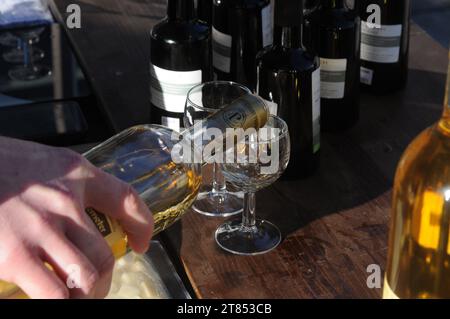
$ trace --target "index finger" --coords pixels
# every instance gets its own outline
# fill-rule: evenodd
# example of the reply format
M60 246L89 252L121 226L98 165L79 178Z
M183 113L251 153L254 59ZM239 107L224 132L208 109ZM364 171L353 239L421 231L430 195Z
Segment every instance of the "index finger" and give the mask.
M148 208L139 196L132 186L105 172L95 167L92 167L92 175L86 180L85 193L84 199L86 207L91 207L108 216L116 220L121 224L128 236L129 244L132 249L139 253L144 253L148 248L153 230L153 216Z

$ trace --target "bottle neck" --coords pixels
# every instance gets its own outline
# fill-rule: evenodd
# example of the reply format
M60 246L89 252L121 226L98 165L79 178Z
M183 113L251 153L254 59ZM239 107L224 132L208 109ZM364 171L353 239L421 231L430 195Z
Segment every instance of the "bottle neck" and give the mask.
M274 25L274 44L286 48L303 48L302 35L302 26L280 26Z
M243 132L252 127L257 130L265 125L269 117L268 109L264 101L260 98L252 94L248 94L237 99L225 107L203 120L197 121L192 126L181 132L182 140L180 145L184 148L192 150L184 160L206 164L214 155L207 153L203 154L203 151L207 145L210 150L214 150L220 153L225 154L229 147L234 147L234 142L237 137L235 131L230 129L243 129Z
M304 5L303 0L275 0L274 21L274 45L286 48L303 48L302 33L302 27L304 20L304 13L303 15Z
M197 18L195 7L194 0L168 0L167 14L169 19L172 20L189 21L193 20Z
M335 9L339 9L344 8L344 0L326 0L322 1L322 7L324 8Z

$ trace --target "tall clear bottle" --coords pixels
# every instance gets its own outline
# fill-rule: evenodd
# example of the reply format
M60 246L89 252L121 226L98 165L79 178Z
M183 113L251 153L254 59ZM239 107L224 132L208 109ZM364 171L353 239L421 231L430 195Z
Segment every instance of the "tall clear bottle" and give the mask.
M399 164L395 179L391 224L388 261L383 294L384 298L450 298L450 106L449 101L450 79L450 64L443 115L439 122L421 133L410 145L404 154Z
M289 165L283 176L287 179L296 179L308 176L314 173L318 167L320 148L320 75L319 58L305 49L302 40L303 1L293 0L276 0L275 5L274 36L274 44L266 48L257 55L257 72L258 76L257 91L258 95L270 102L271 112L281 117L288 124L291 141L291 156Z
M176 130L181 129L186 95L191 88L199 84L212 80L212 47L210 26L205 22L198 20L197 13L194 0L168 0L167 11L167 17L162 21L154 26L151 32L150 53L150 75L151 113L152 123L164 125Z
M216 146L224 147L227 134L233 134L227 128L259 128L264 126L268 118L268 110L265 102L258 97L249 94L238 99L203 121L198 122L194 125L180 134L166 127L158 125L140 125L127 129L84 154L87 159L96 166L126 182L133 186L148 206L154 217L154 235L166 229L184 215L195 200L201 184L201 165L206 159L201 152L207 144L209 148ZM106 240L116 258L123 256L127 251L127 239L122 227L114 220L92 208L87 208L86 212ZM0 281L0 298L24 296L16 286ZM211 140L203 137L212 135L206 131L211 128L215 129L215 139ZM217 129L223 134L218 136Z

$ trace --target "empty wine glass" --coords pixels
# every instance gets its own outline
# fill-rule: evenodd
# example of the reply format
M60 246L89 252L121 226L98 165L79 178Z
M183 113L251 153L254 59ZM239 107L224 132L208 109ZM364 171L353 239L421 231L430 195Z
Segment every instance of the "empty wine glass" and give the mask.
M243 95L251 94L249 89L237 83L222 81L213 81L193 87L188 93L186 102L184 118L184 126L187 128L194 125L195 121L203 119L222 108ZM193 210L204 215L226 217L241 213L243 208L243 196L242 192L231 192L227 189L226 182L222 174L220 165L216 163L212 164L213 178L212 185L203 185L202 189L193 206ZM205 167L206 170L211 168L211 164L209 167Z
M34 59L35 57L33 42L45 29L44 27L41 27L30 30L26 30L18 31L17 34L22 40L23 58L23 65L14 68L9 71L8 74L11 79L18 81L31 81L47 76L51 75L51 70L48 66L36 64Z
M5 32L0 37L0 44L9 47L14 47L1 55L5 61L9 63L18 64L23 62L25 58L25 53L23 49L24 43L23 45L24 40L20 37L14 35L9 32ZM45 56L44 52L41 49L34 47L32 51L32 57L33 61L37 61L43 59ZM40 41L39 34L34 32L29 35L28 43L33 46Z
M244 209L242 219L227 221L216 230L215 237L217 244L226 251L241 255L253 255L265 253L277 247L281 240L281 233L275 225L265 220L257 219L255 213L255 193L259 190L272 184L279 178L288 165L290 154L290 140L287 125L280 117L270 116L266 125L258 131L246 133L244 137L240 138L235 150L230 155L228 151L226 163L222 165L225 178L245 192Z

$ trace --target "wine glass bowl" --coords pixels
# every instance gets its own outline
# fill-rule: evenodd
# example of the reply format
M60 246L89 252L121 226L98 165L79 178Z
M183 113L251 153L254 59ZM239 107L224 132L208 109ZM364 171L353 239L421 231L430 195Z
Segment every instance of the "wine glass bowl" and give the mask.
M226 163L222 164L222 171L226 179L231 183L240 189L247 192L255 192L272 184L279 178L287 167L289 161L290 151L290 142L288 136L287 126L280 118L270 115L266 126L261 129L258 136L256 130L254 135L247 136L237 144L232 163ZM275 162L266 163L267 159L275 155L276 157ZM278 150L280 143L284 143L283 148ZM238 156L242 159L238 162ZM252 155L254 160L251 160Z
M16 49L6 53L3 57L7 62L14 63L22 62L23 65L15 67L8 71L8 74L11 79L17 81L33 81L51 75L51 69L45 65L36 64L35 62L42 59L45 55L40 49L33 47L39 40L39 35L46 29L43 27L26 30L21 30L12 32L12 35L18 37L20 45L18 44Z
M287 167L290 156L290 139L287 125L281 118L270 115L266 126L257 131L255 130L238 139L236 149L227 152L227 161L222 166L223 172L228 181L245 192L244 205L242 220L233 220L225 222L216 230L215 237L217 244L223 249L234 254L245 255L254 255L266 253L276 248L281 241L281 233L277 227L270 222L256 218L255 211L255 192L272 184L279 178Z
M24 41L27 41L29 45L33 46L39 42L40 40L39 36L42 31L32 32L31 34L27 35L20 36L20 33L15 32L16 35L10 32L7 32L0 35L0 44L12 48L1 55L4 61L13 64L19 64L24 62L27 57L24 49L25 47ZM37 61L41 60L45 57L45 53L41 49L33 47L33 52L31 58L33 61Z

